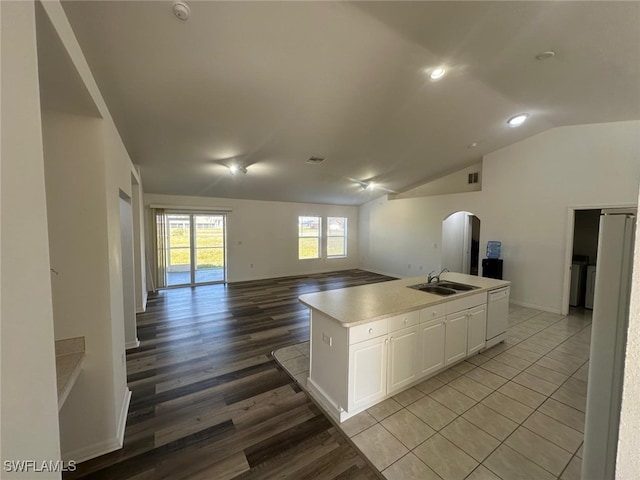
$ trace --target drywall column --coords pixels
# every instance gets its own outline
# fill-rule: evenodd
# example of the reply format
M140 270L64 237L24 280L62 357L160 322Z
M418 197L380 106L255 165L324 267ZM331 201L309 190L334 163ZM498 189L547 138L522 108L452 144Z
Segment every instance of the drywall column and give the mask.
M623 479L629 479L636 478L640 469L640 459L638 455L637 440L640 435L640 221L636 221L636 226L634 255L632 275L631 294L629 314L629 325L627 335L627 340L621 411L620 418L620 427L618 435L618 446L616 472L616 478Z
M125 335L125 348L129 349L138 347L140 343L137 337L135 297L134 247L133 220L132 207L130 199L122 192L120 192L120 228L121 240L122 272L123 302L124 319L125 327L124 331Z
M1 122L1 170L0 197L2 226L1 247L1 373L2 381L0 418L2 470L1 478L47 479L60 478L60 473L26 471L21 474L7 471L5 461L32 460L38 462L60 460L60 454L52 309L43 157L37 64L34 3L26 2L0 2L2 75L1 80L2 111Z
M134 252L135 288L135 305L137 313L145 312L146 307L147 298L146 275L146 259L144 245L144 238L143 205L142 188L134 174L131 175L132 187L132 198L131 196L133 218Z

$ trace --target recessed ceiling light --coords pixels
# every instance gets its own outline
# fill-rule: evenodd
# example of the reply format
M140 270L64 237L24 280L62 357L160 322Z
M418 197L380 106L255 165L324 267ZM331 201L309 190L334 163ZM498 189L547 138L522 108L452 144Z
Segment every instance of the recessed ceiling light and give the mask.
M528 113L522 113L514 116L508 119L506 123L511 127L518 127L520 126L528 119L529 115Z
M480 144L477 142L473 142L467 146L469 147L467 148L475 148Z
M542 52L536 55L535 59L542 61L549 59L555 56L557 52L550 50L548 51Z
M435 68L431 71L431 72L429 76L431 80L438 80L442 78L446 73L446 69L444 67L440 66Z

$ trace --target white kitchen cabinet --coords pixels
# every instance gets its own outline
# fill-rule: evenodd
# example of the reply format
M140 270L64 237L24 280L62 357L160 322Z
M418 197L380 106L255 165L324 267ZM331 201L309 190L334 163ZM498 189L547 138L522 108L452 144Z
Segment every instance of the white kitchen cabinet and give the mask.
M387 392L387 349L388 337L384 335L349 346L349 378L348 411L355 411L367 407L386 396Z
M445 323L445 366L456 362L465 358L467 354L467 341L468 319L467 310L447 315Z
M479 306L468 310L468 324L467 347L467 356L477 353L485 347L487 312L486 305L481 305Z
M419 328L420 334L420 348L419 375L426 376L439 370L445 366L445 318L442 317L425 323L421 323Z
M418 327L414 326L405 329L390 333L388 344L388 371L387 394L393 394L401 390L412 383L417 379L418 371L417 367L418 357Z

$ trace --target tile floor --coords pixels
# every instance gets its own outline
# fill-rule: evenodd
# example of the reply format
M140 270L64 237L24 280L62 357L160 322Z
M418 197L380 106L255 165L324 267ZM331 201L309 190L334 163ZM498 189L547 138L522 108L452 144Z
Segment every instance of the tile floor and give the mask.
M591 326L591 311L573 311L566 317L511 304L506 342L470 358L338 425L367 458L389 479L415 479L472 480L489 479L580 480ZM309 363L309 346L307 342L275 351L275 357L305 390Z

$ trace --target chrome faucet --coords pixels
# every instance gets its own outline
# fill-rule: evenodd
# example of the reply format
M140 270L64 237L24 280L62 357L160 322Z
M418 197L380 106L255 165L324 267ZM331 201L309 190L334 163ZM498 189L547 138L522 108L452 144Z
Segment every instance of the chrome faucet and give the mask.
M439 282L440 280L440 276L445 272L449 272L448 268L443 268L436 276L435 274L434 276L435 270L433 270L428 274L427 279L427 283L430 283L434 281Z

